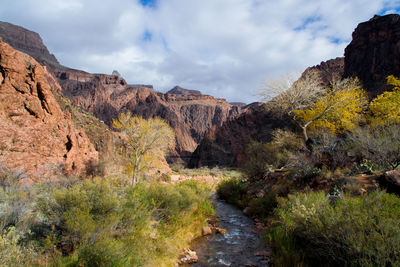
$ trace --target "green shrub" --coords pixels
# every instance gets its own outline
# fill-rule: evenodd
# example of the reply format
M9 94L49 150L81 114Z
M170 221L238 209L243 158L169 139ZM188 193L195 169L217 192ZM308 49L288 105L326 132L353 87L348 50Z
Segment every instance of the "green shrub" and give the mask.
M288 262L292 262L300 261L311 266L399 266L400 254L400 201L396 196L381 192L374 192L365 197L345 197L330 204L324 192L299 194L286 199L281 198L276 212L277 221L270 231L270 238L275 257L275 265L284 266Z
M120 266L127 265L127 260L126 255L122 255L124 254L120 252L124 250L120 243L110 240L112 241L100 241L88 246L83 247L79 252L78 257L76 263L70 265L83 266Z
M10 227L10 228L2 232L0 236L0 266L28 266L37 263L37 253L34 249L30 244L25 244L25 246L21 246L20 243L23 237L21 233L17 231L14 227Z
M290 178L295 179L297 185L299 186L303 186L307 185L312 182L312 180L320 176L322 170L318 168L311 165L300 165L296 166L290 175Z
M259 198L255 198L250 200L248 206L249 208L247 213L249 216L253 216L259 218L267 218L273 211L276 208L277 204L277 197L275 193L274 192L270 192L265 196Z
M204 183L196 181L187 181L176 184L140 183L134 187L122 185L115 181L96 178L92 180L68 180L64 182L35 185L29 188L20 187L9 183L0 188L0 225L3 231L0 237L0 266L29 266L33 265L48 266L155 266L172 265L183 249L207 222L207 218L216 215L213 206L209 198L211 187Z
M349 149L352 153L361 158L370 160L380 168L386 170L391 170L397 168L400 164L400 128L398 124L393 124L391 125L386 125L382 126L361 128L357 129L347 136Z
M217 188L217 194L219 198L224 200L231 204L244 208L247 206L249 200L248 199L247 195L248 183L236 178L231 178L233 179L226 179L220 182L220 183Z

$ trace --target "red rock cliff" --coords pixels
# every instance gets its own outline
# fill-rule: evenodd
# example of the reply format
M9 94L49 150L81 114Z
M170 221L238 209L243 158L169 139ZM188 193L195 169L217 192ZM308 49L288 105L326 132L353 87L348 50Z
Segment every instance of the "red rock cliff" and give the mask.
M49 75L43 67L35 60L27 55L15 50L7 44L0 41L0 163L13 170L22 169L35 179L39 179L48 175L60 168L66 173L77 175L82 174L90 161L97 161L97 153L83 131L75 128L69 113L63 113L53 95L51 86L47 78Z

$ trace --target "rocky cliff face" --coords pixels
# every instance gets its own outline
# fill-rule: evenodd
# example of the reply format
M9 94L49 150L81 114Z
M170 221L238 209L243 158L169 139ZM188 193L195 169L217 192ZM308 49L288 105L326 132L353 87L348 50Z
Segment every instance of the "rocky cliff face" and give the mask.
M303 72L302 77L307 73L313 71L318 75L318 77L321 81L321 86L326 87L324 86L329 86L333 81L338 80L342 78L344 73L344 61L345 63L344 57L337 57L337 58L322 62L318 65L311 67L308 68Z
M3 41L11 45L13 48L28 54L37 60L40 64L45 65L59 66L59 63L54 55L49 53L48 49L44 44L39 34L33 32L26 29L9 23L0 21L0 36Z
M62 111L52 93L52 86L48 79L51 77L37 61L27 55L17 51L7 44L0 41L0 163L11 169L22 169L35 179L43 178L61 167L64 173L78 175L84 172L88 162L97 162L98 154L83 131L75 127L71 119L71 115Z
M346 77L353 76L357 76L363 83L366 90L373 96L377 95L387 89L385 78L390 75L400 76L400 16L396 14L382 16L375 16L369 21L359 24L352 35L353 38L350 44L345 48L345 69L344 74Z
M167 92L167 94L172 94L189 95L202 95L200 91L196 90L192 90L181 88L183 87L175 86L174 88Z
M190 94L190 90L180 91L175 94L169 93L165 94L153 91L151 87L128 85L125 80L117 76L101 74L90 74L83 72L72 70L53 71L60 82L64 95L70 99L74 104L91 113L105 122L106 124L111 125L112 119L117 117L119 113L128 110L135 114L148 118L149 117L159 116L169 122L176 132L176 146L169 158L172 162L175 158L187 159L198 145L207 129L213 126L221 126L225 121L234 117L240 113L240 108L232 106L224 100L205 95L197 94Z
M195 168L205 166L220 166L241 167L247 162L248 156L246 153L246 146L251 140L255 140L265 142L271 141L271 134L272 130L289 126L289 120L281 119L266 111L265 105L261 103L254 103L247 106L242 114L235 119L226 122L220 127L213 127L209 129L200 144L192 155L189 166Z

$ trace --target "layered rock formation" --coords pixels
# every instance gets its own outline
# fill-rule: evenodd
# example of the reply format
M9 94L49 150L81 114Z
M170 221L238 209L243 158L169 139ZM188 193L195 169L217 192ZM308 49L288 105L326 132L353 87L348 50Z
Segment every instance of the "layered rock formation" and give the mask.
M188 158L195 149L208 129L213 126L221 126L224 122L237 116L241 111L240 107L231 105L224 100L201 94L199 91L185 89L177 86L165 94L153 91L152 86L144 85L129 85L119 75L91 74L77 70L69 69L60 65L56 59L48 51L43 44L39 35L14 25L0 22L0 37L7 41L15 48L25 51L39 61L44 63L57 80L61 86L63 95L69 99L73 104L91 113L110 126L113 118L123 111L130 110L135 114L145 117L158 116L167 120L176 132L176 145L170 156L170 160Z
M91 113L110 126L113 119L120 113L129 109L135 114L145 117L159 116L167 120L176 132L176 146L170 157L171 161L175 158L183 159L188 158L198 145L207 129L213 126L221 126L225 121L235 117L241 112L241 108L231 105L224 100L201 94L199 91L185 89L177 86L165 94L153 91L152 86L144 85L129 85L119 75L91 74L81 71L71 69L61 66L55 58L48 51L43 44L39 35L17 26L7 23L0 22L0 36L15 48L24 51L46 65L48 70L52 73L62 87L62 93L75 105ZM97 137L95 144L99 142Z
M373 96L374 96L389 88L385 86L386 82L385 78L390 75L400 76L400 16L396 14L382 16L375 16L369 21L359 24L352 35L353 38L350 44L345 48L345 67L344 74L346 77L353 76L357 76L363 83L365 89Z
M169 92L175 92L178 94L154 92L150 86L140 86L128 85L125 80L117 76L101 74L90 74L83 72L72 70L67 70L63 71L54 71L55 75L58 79L63 90L64 95L71 100L74 104L91 113L102 120L108 125L112 125L112 119L117 117L119 113L128 110L135 114L148 118L158 116L166 120L174 129L176 133L176 145L169 158L172 161L176 158L184 159L190 156L197 146L207 129L213 126L220 126L227 120L234 117L240 113L240 108L232 106L224 100L201 94L190 94L191 90L181 91L173 90Z
M51 77L37 61L27 55L17 51L7 44L0 41L0 154L0 163L13 170L22 169L35 179L42 178L60 168L67 174L79 175L85 172L87 165L98 160L98 155L84 132L74 126L70 113L64 113L61 109L53 95L52 90L58 90L50 85L55 81L49 81Z

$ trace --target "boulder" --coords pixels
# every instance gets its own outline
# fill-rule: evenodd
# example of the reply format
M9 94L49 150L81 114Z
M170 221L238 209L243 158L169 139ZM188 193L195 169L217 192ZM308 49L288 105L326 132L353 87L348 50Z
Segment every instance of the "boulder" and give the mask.
M202 234L203 236L207 235L211 235L213 232L211 228L211 227L206 226L208 227L203 227L202 230Z
M386 172L378 178L378 182L380 186L381 187L386 189L388 193L393 193L399 196L400 196L400 171L394 170L390 171L388 171Z

